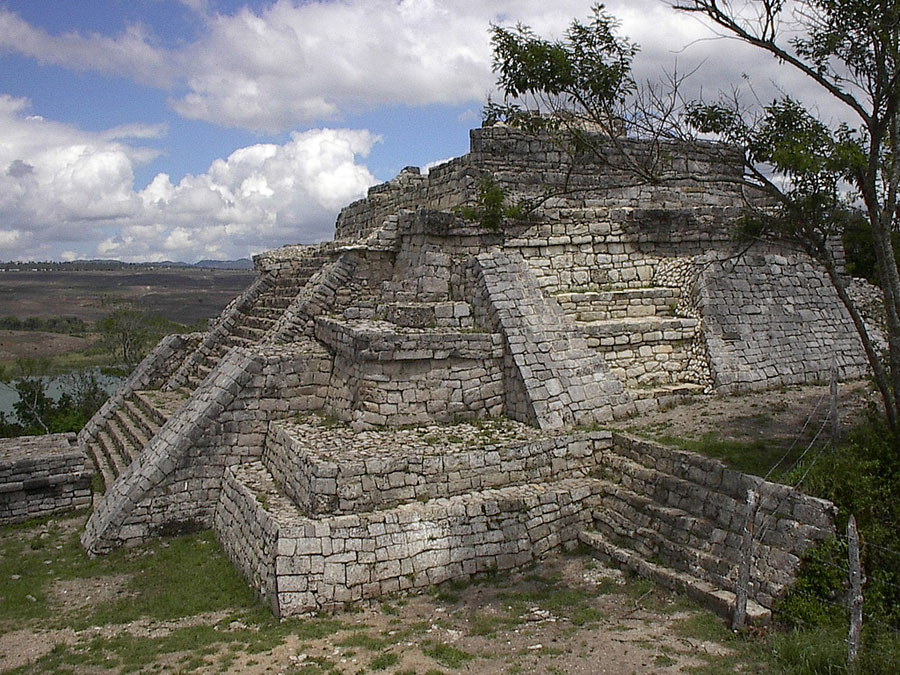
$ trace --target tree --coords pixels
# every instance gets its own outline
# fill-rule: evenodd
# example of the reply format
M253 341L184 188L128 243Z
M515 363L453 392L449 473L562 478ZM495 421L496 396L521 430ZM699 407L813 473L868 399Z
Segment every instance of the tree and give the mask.
M598 133L611 142L620 168L627 169L636 181L654 183L662 182L669 174L667 142L685 138L679 114L680 107L679 86L683 78L675 72L664 82L638 85L632 76L632 62L640 48L617 34L618 22L600 5L595 5L589 22L573 21L563 40L551 41L540 38L528 27L520 24L510 29L493 25L494 68L504 98L500 104L489 101L485 109L486 123L501 121L529 132L549 133L575 158L586 153L602 161L608 160L607 144L598 142ZM639 153L624 139L644 140Z
M150 342L157 338L156 321L138 301L117 301L105 300L103 304L109 304L112 308L109 313L97 322L96 326L101 335L102 342L108 351L121 361L128 370L132 369L143 357Z
M788 93L757 110L743 107L738 96L723 96L714 102L683 100L678 89L682 80L674 75L662 86L637 87L629 71L638 48L615 34L616 23L598 4L589 23L574 22L562 41L538 39L527 27L493 28L494 64L504 96L503 105L488 104L486 115L526 129L566 129L565 141L580 150L591 147L577 131L588 123L606 133L614 145L628 133L646 139L652 149L662 147L666 140L711 137L743 152L744 173L741 183L752 193L766 195L764 207L748 199L744 236L784 239L797 245L822 264L857 328L882 399L889 427L896 436L900 428L900 277L891 239L899 227L898 194L900 182L900 0L759 0L752 2L721 0L686 0L673 8L703 16L726 35L757 47L808 78L843 111L846 121L835 123L818 118ZM886 359L877 351L835 261L831 242L849 225L859 226L861 217L871 233L880 286L884 298L888 347ZM653 151L648 158L625 156L635 177L652 182L665 180L665 152ZM562 114L547 123L536 112L549 109Z
M756 213L749 221L757 234L787 238L797 243L824 266L837 292L857 327L884 404L889 427L896 435L900 427L900 276L891 240L899 225L898 194L900 187L900 110L900 3L895 0L765 0L752 3L757 12L749 18L731 3L715 0L694 0L673 6L678 10L702 15L729 34L760 49L808 77L820 90L836 103L851 122L830 123L816 117L789 95L780 97L754 118L736 104L698 102L688 106L687 117L696 128L743 147L747 181L764 189L778 204L772 211ZM888 344L887 362L882 361L837 269L827 240L842 231L858 212L863 215L871 232L879 282L884 299Z

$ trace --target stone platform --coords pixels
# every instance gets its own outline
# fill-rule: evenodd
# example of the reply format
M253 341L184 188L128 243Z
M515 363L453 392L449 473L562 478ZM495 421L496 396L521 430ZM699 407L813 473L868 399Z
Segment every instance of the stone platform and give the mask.
M0 439L0 524L21 522L31 518L90 507L91 503L91 483L93 475L93 468L84 449L77 444L75 435L71 433L9 439Z

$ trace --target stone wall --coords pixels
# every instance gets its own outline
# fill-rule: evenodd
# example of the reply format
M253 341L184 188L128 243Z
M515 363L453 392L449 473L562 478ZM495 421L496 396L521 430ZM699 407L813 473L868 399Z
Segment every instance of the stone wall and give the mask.
M422 208L446 210L468 203L474 199L476 182L472 169L462 157L431 169L427 175L421 175L417 167L407 167L392 181L370 188L366 198L353 203L342 209L337 220L334 239L339 242L355 242L364 239L383 224L385 220L403 210L416 210Z
M624 488L653 499L665 508L675 508L687 515L658 520L655 529L669 541L685 546L691 553L692 571L695 576L711 581L718 588L734 589L737 579L738 566L741 561L741 541L748 512L747 491L753 489L758 495L759 509L755 523L751 570L750 597L769 609L795 578L801 555L813 545L834 535L835 506L830 502L809 496L790 486L771 482L728 468L720 461L615 433L612 449L604 453L600 463L607 475L620 481ZM632 544L641 551L654 547L648 529L640 529L641 519L653 511L643 505L629 526L637 540ZM611 507L625 516L634 505L621 500L613 500Z
M697 264L702 270L695 292L702 313L713 381L717 391L728 392L830 380L834 365L840 379L865 377L868 366L859 339L851 320L824 272L805 257L756 249L736 260L724 260L712 254Z
M365 320L346 322L320 317L316 323L316 337L336 354L326 405L332 414L361 428L386 425L425 424L500 415L503 411L502 346L500 336L486 333L463 333L446 330L405 329L385 322Z
M309 520L282 496L261 463L256 462L229 469L215 519L217 536L234 564L248 577L265 581L258 590L280 616L341 607L346 603L405 590L420 589L452 579L467 579L474 574L522 568L561 546L573 546L588 517L586 503L594 493L591 479L574 479L539 485L512 487L406 505L384 511ZM243 538L258 531L265 535L248 542Z
M309 418L297 424L275 423L263 460L229 468L215 516L216 534L229 556L280 616L339 607L344 603L427 586L488 571L514 569L529 565L550 551L569 545L599 517L598 505L634 519L629 527L636 551L652 545L651 531L685 548L698 578L710 578L701 561L708 558L721 568L720 588L731 589L740 548L737 541L746 516L745 491L752 486L761 495L751 580L751 597L768 607L794 576L803 550L833 533L834 506L789 488L736 472L713 460L617 434L595 432L549 437L513 425L502 428L497 444L470 449L471 426L357 434ZM431 451L419 452L426 437L436 440ZM660 517L652 526L646 519Z
M91 502L91 481L93 473L88 458L77 443L75 434L68 433L0 440L0 525L19 522L40 516L90 507Z

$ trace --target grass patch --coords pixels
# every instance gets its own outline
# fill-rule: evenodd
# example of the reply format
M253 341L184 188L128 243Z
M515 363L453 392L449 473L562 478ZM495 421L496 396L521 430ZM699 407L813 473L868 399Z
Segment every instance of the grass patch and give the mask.
M356 647L366 649L372 651L379 651L385 647L385 641L372 637L363 632L356 632L336 643L338 646L347 647Z
M386 670L388 668L395 666L399 661L399 657L396 653L386 652L379 655L372 660L369 665L369 668L374 671Z
M332 617L279 620L260 602L224 556L209 531L156 540L144 547L118 551L94 560L87 558L78 541L82 517L46 518L0 529L0 579L4 580L0 603L0 631L68 627L79 631L91 626L120 625L139 619L160 622L213 613L226 613L226 618L211 626L210 621L196 626L173 629L162 637L138 637L122 631L111 637L92 636L70 645L58 645L41 659L14 672L66 672L99 669L131 672L144 669L167 655L185 654L177 670L182 671L214 665L223 646L228 650L219 656L225 671L237 653L254 654L270 652L292 634L303 640L324 639L349 627ZM81 579L118 590L119 595L81 607L60 607L53 601L54 584ZM347 639L355 644L380 649L385 644L367 636L350 635Z
M426 655L442 665L453 669L457 669L467 662L475 658L473 654L464 651L454 646L443 643L439 643L424 647L422 651Z
M158 541L136 551L117 551L102 560L104 574L130 574L126 597L114 599L84 611L81 616L69 618L67 624L77 627L100 624L124 623L143 617L159 620L168 620L231 608L253 609L257 604L254 594L221 552L210 531ZM76 565L71 571L72 577L90 575L97 572L95 561L90 561L85 565Z
M499 631L508 629L523 624L522 618L512 618L507 616L488 614L481 612L476 612L468 617L469 634L475 636L489 636L493 635Z
M49 654L34 663L10 672L23 673L64 672L71 667L77 670L93 668L113 669L123 673L139 671L163 656L184 653L181 661L183 670L196 669L206 663L206 657L212 658L219 650L220 645L229 641L242 641L242 636L216 631L212 626L195 626L175 630L160 638L138 637L125 633L109 638L98 637L73 645L56 645Z
M724 439L716 432L707 432L698 439L686 439L663 434L655 438L659 443L696 453L719 460L735 470L763 477L777 461L782 459L787 449L783 442L763 439L757 439L749 442ZM805 449L805 444L798 444L794 451L781 464L789 468ZM779 480L779 474L772 474L771 480Z
M675 632L683 637L706 641L723 643L731 639L732 635L723 619L709 612L698 612L675 622Z

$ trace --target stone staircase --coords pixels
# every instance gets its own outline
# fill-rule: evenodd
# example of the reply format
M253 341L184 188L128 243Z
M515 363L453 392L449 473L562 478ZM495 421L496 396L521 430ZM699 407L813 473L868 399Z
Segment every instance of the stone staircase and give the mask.
M188 393L185 389L171 392L151 391L134 391L104 422L87 444L87 448L99 475L103 479L104 489L108 489L119 475L139 456L148 443L165 423L180 407L188 397Z
M761 507L755 519L756 539L752 553L748 611L749 622L768 622L774 601L793 580L800 554L814 543L833 534L828 504L783 486L725 468L723 464L705 457L618 435L615 442L600 460L597 475L602 476L591 505L592 526L579 534L580 540L600 557L671 588L683 591L725 616L734 609L734 593L741 556L741 539L748 512L746 493L751 488L761 494Z
M681 289L672 287L647 287L643 288L616 288L605 291L582 291L557 293L553 296L586 337L588 346L599 351L603 356L613 375L624 384L634 400L654 400L666 404L685 396L702 393L710 380L703 348L700 319L675 314L681 298Z
M229 318L221 336L207 348L201 347L200 354L182 376L186 376L186 386L193 391L207 377L221 359L231 348L252 346L261 342L269 330L273 328L286 309L302 289L308 279L304 274L298 277L274 277L262 290L251 304L236 309Z

